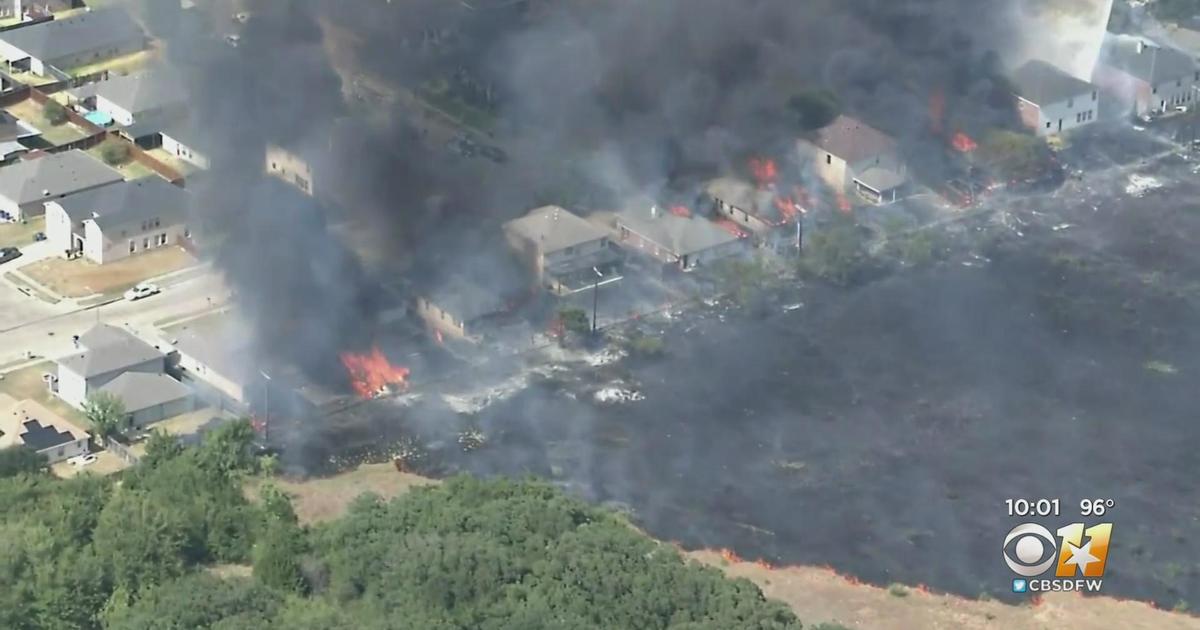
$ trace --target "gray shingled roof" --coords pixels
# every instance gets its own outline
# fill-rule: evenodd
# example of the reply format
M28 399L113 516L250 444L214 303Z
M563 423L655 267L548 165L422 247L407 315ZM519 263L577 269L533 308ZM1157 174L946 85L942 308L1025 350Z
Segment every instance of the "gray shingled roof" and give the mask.
M133 39L146 37L140 28L124 9L93 9L70 17L17 28L0 34L1 40L37 59L51 60L97 49L121 45Z
M1046 105L1057 103L1073 98L1089 95L1096 89L1092 84L1075 77L1047 62L1040 60L1031 60L1012 73L1011 80L1017 95L1035 104Z
M159 218L163 225L173 225L186 221L189 201L188 192L157 177L151 177L133 181L126 181L73 195L57 202L75 222L91 218L101 230L111 230L138 224L147 219Z
M851 163L893 151L896 143L890 136L856 119L841 114L832 123L817 131L815 144L829 153Z
M80 341L82 352L78 352L59 359L58 364L86 378L100 375L130 367L158 358L163 358L164 354L127 331L107 324L98 324L81 336Z
M0 194L19 205L43 199L47 200L95 187L123 181L122 174L80 150L72 150L61 153L52 154L30 160L25 160L0 168Z
M1152 42L1139 38L1110 36L1105 47L1107 65L1121 70L1152 85L1156 85L1190 76L1197 70L1197 64L1190 56L1178 50L1158 46ZM1145 44L1141 52L1138 52L1138 40Z
M140 113L184 103L187 97L183 84L175 74L161 70L156 70L116 77L96 84L94 94L105 99L137 116Z
M651 216L649 207L639 206L616 213L618 224L668 249L676 256L688 255L738 240L737 236L704 218L696 216L682 217L660 208L657 216Z
M154 374L138 372L125 372L100 388L103 391L109 393L122 400L126 413L133 413L188 397L192 394L188 388L165 374Z
M607 237L605 232L582 218L558 206L545 206L531 211L523 217L507 222L504 227L506 232L519 235L531 241L539 243L544 253L553 252Z

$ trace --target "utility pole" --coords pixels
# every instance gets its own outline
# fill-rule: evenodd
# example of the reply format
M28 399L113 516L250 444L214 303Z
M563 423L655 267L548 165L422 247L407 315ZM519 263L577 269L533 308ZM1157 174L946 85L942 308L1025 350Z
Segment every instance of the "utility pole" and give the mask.
M264 379L264 398L265 404L263 430L263 439L264 445L269 444L269 434L270 412L269 406L270 398L270 385L271 377L265 371L259 370L260 374Z
M603 275L594 265L593 270L596 274L596 278L593 289L593 309L592 326L591 328L593 335L597 332L598 296L599 283Z

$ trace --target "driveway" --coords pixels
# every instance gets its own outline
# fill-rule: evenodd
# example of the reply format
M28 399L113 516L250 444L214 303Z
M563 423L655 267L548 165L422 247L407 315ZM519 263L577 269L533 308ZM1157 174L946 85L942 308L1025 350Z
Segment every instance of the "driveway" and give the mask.
M32 322L63 311L67 307L62 305L53 305L41 299L31 290L14 282L8 274L28 264L39 261L50 254L50 246L47 241L21 246L22 256L9 262L0 264L0 330L4 330Z

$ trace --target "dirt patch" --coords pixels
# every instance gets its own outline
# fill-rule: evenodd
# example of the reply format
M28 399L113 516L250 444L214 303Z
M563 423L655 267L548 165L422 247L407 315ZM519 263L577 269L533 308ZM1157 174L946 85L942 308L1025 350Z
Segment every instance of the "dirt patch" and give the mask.
M375 493L386 499L397 497L411 488L439 483L435 480L416 475L398 472L391 464L367 464L347 472L324 478L316 478L300 481L278 479L273 482L292 497L297 516L302 524L316 523L336 518L344 512L353 499L366 492ZM256 499L263 480L255 479L245 489L251 500Z
M169 246L100 266L84 259L68 260L57 258L50 258L22 267L21 271L61 296L75 298L98 294L119 293L146 279L182 269L196 263L195 258L180 246Z
M921 589L891 589L856 583L827 569L811 567L793 567L774 569L750 562L729 562L714 550L688 553L692 558L721 569L730 576L749 579L761 588L766 596L787 603L806 625L827 622L839 623L847 627L878 630L1003 628L1007 630L1042 630L1046 628L1071 628L1081 630L1106 630L1112 628L1131 630L1200 630L1200 618L1158 610L1145 603L1061 593L1044 597L1035 605L1013 606L994 601L972 600L950 595L934 594Z
M109 147L115 147L128 144L127 142L110 137L110 138L99 144L86 150L85 152L120 172L125 179L134 180L157 175L154 171L134 159L131 152L119 163L114 164L105 159L106 151L110 150Z
M45 142L55 146L67 144L86 137L88 133L69 121L60 125L54 125L47 119L44 106L30 98L29 98L9 106L4 110L34 127L41 132L41 137Z
M63 479L68 479L83 474L102 476L111 474L124 470L129 467L128 463L111 451L93 451L97 456L96 462L83 468L76 467L66 461L60 462L51 466L51 472L56 476Z
M39 216L26 221L0 224L0 247L20 247L34 242L35 233L44 231L45 221L44 216Z
M33 399L68 420L86 428L90 425L80 412L71 407L50 392L42 376L43 374L56 372L55 363L47 361L0 375L0 393L8 394L17 400Z

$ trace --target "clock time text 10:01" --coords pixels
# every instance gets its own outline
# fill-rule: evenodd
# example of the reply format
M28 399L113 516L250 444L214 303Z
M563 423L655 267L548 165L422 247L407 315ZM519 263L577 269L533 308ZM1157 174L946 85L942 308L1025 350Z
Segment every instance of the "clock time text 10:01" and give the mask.
M1060 499L1038 499L1034 500L1024 499L1006 499L1005 502L1009 516L1025 517L1030 516L1058 516L1060 513Z

